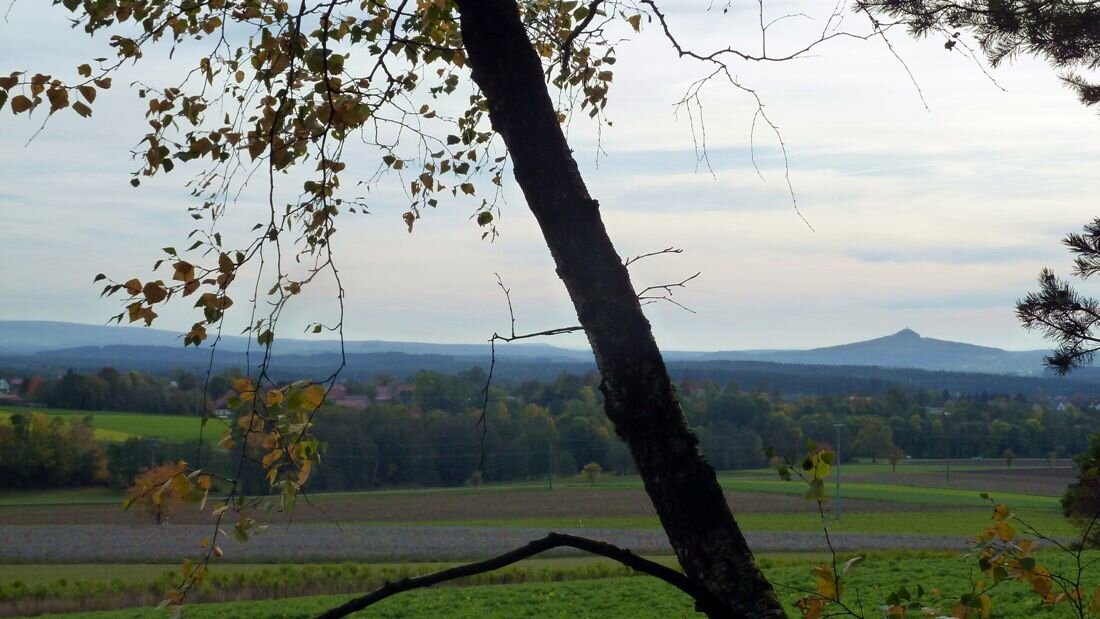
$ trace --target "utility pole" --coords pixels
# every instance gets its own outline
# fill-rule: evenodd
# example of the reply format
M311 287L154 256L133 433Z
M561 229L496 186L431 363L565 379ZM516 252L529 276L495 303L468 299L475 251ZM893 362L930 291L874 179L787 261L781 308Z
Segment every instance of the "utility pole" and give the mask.
M841 438L840 429L846 426L842 423L833 423L836 433L836 473L835 496L835 509L834 520L839 521L841 517Z

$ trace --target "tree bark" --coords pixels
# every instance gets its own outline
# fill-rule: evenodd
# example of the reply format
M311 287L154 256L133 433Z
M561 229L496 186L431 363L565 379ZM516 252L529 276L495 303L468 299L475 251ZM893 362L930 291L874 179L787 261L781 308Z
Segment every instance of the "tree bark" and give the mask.
M601 374L606 413L631 451L646 488L686 575L704 586L724 604L728 612L709 613L711 617L766 618L786 616L771 587L754 562L753 555L734 520L712 467L702 458L696 438L688 428L665 365L624 264L609 239L596 202L590 197L560 126L544 78L542 64L524 30L515 0L457 0L464 43L474 79L487 98L491 122L509 149L516 178L539 225L590 342Z

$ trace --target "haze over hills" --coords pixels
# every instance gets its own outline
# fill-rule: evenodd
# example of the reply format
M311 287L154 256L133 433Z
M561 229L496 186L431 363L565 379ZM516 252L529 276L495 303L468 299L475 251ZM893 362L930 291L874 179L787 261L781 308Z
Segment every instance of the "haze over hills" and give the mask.
M82 349L79 355L92 355L97 347L117 347L122 346L183 348L183 338L179 332L138 327L95 325L61 322L37 321L0 321L0 355L20 355L37 354L73 349ZM480 357L489 355L489 344L447 344L372 340L356 341L349 340L344 343L344 350L349 353L379 353L392 352L416 355L444 355L460 357ZM565 349L542 343L519 343L500 347L498 353L506 356L585 361L593 360L589 351ZM283 355L303 355L341 352L339 340L318 338L314 339L278 338L276 342L276 352ZM238 335L223 335L218 345L220 350L227 352L244 352L248 347L248 339ZM251 350L258 349L254 343Z
M666 351L670 372L676 380L707 379L724 383L732 380L747 388L775 387L787 395L881 393L892 385L964 393L1012 393L1100 397L1100 369L1083 368L1066 377L1052 377L1042 369L1043 351L1011 351L923 337L908 328L892 335L856 343L805 350L707 351ZM92 373L105 366L162 374L184 370L202 374L209 366L217 372L233 367L242 368L259 361L255 345L250 358L244 353L248 340L239 336L225 336L213 360L208 347L185 347L175 332L143 328L26 321L0 321L0 370L20 374L60 374L69 369ZM375 341L347 341L345 357L340 356L339 341L281 338L275 340L276 361L271 376L278 380L297 380L304 376L327 375L345 360L344 378L363 379L382 374L405 378L423 370L455 374L476 367L489 368L490 352L488 344L447 344ZM540 344L498 344L494 376L506 381L553 380L562 373L582 374L596 370L591 352Z
M821 365L874 366L949 371L1039 375L1043 373L1043 358L1048 352L1044 350L1013 351L925 337L907 328L892 335L854 343L804 350L752 351L724 351L704 354L701 358L711 360L744 360Z
M803 350L721 351L667 351L668 361L752 361L788 364L861 366L1007 374L1042 375L1044 350L1013 351L925 337L907 328L892 335L854 343ZM111 326L39 321L0 321L0 357L30 356L44 362L54 359L60 363L82 360L93 362L99 356L117 359L129 353L148 362L162 356L167 361L206 358L206 350L184 349L180 333L139 327ZM369 340L345 342L345 351L350 354L396 353L453 357L461 360L483 362L489 360L488 344L448 344ZM498 344L497 357L572 363L592 363L591 351L564 348L542 343ZM340 342L329 339L278 338L275 349L278 356L303 356L340 353ZM218 348L226 353L240 353L246 350L248 339L241 336L223 336Z

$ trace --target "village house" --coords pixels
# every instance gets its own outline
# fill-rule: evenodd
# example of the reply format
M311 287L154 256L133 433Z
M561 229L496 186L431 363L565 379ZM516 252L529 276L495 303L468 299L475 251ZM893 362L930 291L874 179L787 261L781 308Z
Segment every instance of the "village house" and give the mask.
M376 391L374 401L379 402L386 402L397 401L403 403L410 403L415 388L411 385L381 385L376 387Z

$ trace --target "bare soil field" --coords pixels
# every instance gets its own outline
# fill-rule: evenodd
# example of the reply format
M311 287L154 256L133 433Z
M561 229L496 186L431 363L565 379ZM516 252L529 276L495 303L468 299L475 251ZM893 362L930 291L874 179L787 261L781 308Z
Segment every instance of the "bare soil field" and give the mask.
M1008 492L1049 496L1060 496L1074 479L1074 470L1069 467L1043 468L1005 468L951 470L949 475L944 471L899 472L865 473L846 474L843 479L854 482L880 483L928 487L944 487L992 493Z
M408 527L394 526L298 524L292 527L272 526L244 545L228 538L221 542L225 561L256 562L393 561L440 561L478 559L502 553L546 534L548 530L535 528L457 527ZM128 526L118 525L55 525L51 526L0 526L0 557L6 563L154 563L177 562L183 557L200 555L200 541L214 533L211 525ZM965 542L961 537L884 534L837 533L830 538L837 550L893 549L962 550ZM577 528L561 530L609 542L643 554L667 554L672 551L662 530ZM750 532L745 535L754 551L793 551L822 552L828 550L822 533ZM564 549L559 555L577 554Z

